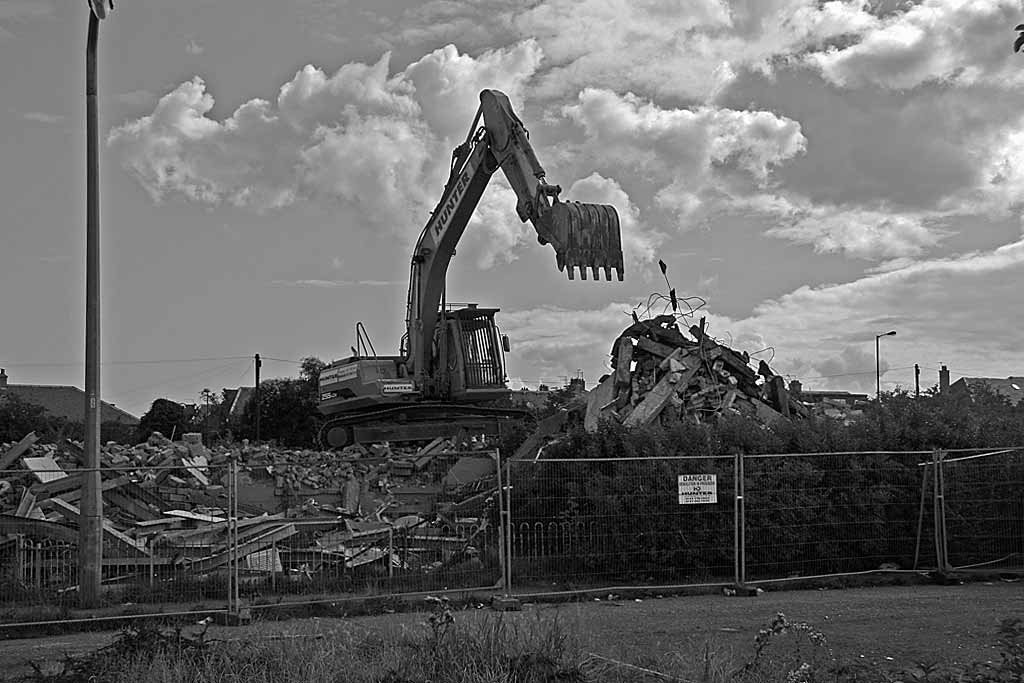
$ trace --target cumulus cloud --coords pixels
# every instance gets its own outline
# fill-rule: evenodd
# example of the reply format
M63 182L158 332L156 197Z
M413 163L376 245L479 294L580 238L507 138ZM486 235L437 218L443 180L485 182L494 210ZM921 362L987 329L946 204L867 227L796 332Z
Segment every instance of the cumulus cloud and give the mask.
M557 377L572 373L580 367L592 381L608 370L607 361L611 344L625 326L631 323L629 315L634 305L626 303L612 303L599 309L577 310L561 306L549 306L518 311L502 310L501 327L512 339L512 349L509 359L510 372L529 377Z
M912 382L912 365L917 362L927 369L946 363L955 374L1005 376L1010 368L1024 366L1024 352L1013 335L1007 334L1006 320L1024 319L1024 304L1017 290L1024 275L1024 238L993 250L909 263L844 283L801 287L780 297L762 302L747 317L733 318L707 311L710 333L749 353L773 345L776 354L771 364L775 371L803 380L806 387L870 390L874 383L874 336L896 328L897 336L885 339L882 359L888 371L882 389ZM596 309L544 308L504 313L503 327L520 345L510 370L524 376L559 376L582 366L587 376L595 378L606 371L610 344L627 323L628 304L614 304ZM964 348L971 348L970 360L965 362Z
M452 148L464 138L478 106L478 92L488 86L503 90L522 112L526 85L543 59L535 40L469 57L450 45L431 52L393 75L388 53L374 64L348 63L331 75L309 64L280 88L275 100L254 99L244 103L222 121L210 117L215 99L198 76L162 96L151 114L114 128L108 142L125 167L158 202L175 196L210 205L229 204L263 211L286 208L298 201L313 200L330 205L342 222L380 234L398 233L411 242L435 205L448 174ZM533 236L532 227L517 220L515 196L499 172L478 206L460 250L483 269L515 259L518 248ZM634 264L649 260L663 238L640 225L638 208L614 180L597 175L579 181L567 198L613 203L622 213L627 258Z
M728 210L756 215L766 218L771 226L765 231L766 235L813 246L817 253L841 253L852 257L875 261L916 257L938 245L947 233L940 226L937 217L923 213L903 213L882 208L870 209L853 206L814 204L801 197L759 194L722 201Z
M535 234L531 225L520 221L515 211L516 195L503 178L495 178L485 191L460 243L459 254L464 254L481 269L489 269L498 264L511 262L517 258L517 248L526 243Z
M547 0L518 15L513 23L523 34L536 35L556 66L541 77L541 91L555 96L598 82L617 90L637 89L660 96L681 96L705 102L716 94L731 75L744 68L770 73L777 58L799 53L807 47L873 25L874 19L861 2L816 2L812 0L734 1L707 0L682 7L677 3L594 0L582 3L569 0Z
M802 152L806 144L798 122L764 111L740 111L704 106L693 109L665 109L630 93L622 95L603 89L587 88L578 95L578 103L564 107L563 112L583 128L593 144L591 152L660 171L674 170L681 175L707 175L713 166L723 166L731 163L761 182L766 180L773 166Z
M817 385L828 388L854 388L861 391L873 391L876 385L874 350L850 346L846 346L838 354L810 363L817 375L808 375L808 381L814 381ZM883 377L890 367L888 361L880 355L878 366L879 375Z
M620 95L607 90L588 88L579 94L577 102L562 108L564 115L582 129L586 138L574 150L584 164L594 164L605 172L641 177L654 183L653 205L684 219L713 211L719 197L727 196L724 187L748 191L768 186L775 168L803 153L806 143L799 122L764 111L742 111L709 106L690 108L665 108L632 94Z
M805 60L820 70L831 82L844 87L861 87L868 84L897 89L913 88L929 81L953 81L959 84L985 82L1009 85L1021 83L1020 72L1010 48L1012 36L1008 31L1020 18L1021 8L1018 0L925 0L862 28L861 39L850 45L807 54ZM992 39L995 36L1006 36L1005 40Z
M541 59L540 50L530 40L509 48L493 50L472 59L450 46L432 52L397 74L390 74L388 53L374 64L349 63L331 75L309 64L281 87L274 102L256 98L244 103L221 122L208 116L215 102L201 78L194 78L161 97L152 114L119 126L110 133L109 143L125 168L158 200L177 195L205 204L230 204L262 210L279 209L308 198L330 203L351 223L377 232L400 232L411 241L438 198L447 175L451 148L467 131L477 105L477 92L485 85L498 85L517 98ZM521 240L522 228L506 220L477 220L488 224L495 249L480 258L489 264ZM514 212L515 200L500 192L493 193L481 210L494 215Z

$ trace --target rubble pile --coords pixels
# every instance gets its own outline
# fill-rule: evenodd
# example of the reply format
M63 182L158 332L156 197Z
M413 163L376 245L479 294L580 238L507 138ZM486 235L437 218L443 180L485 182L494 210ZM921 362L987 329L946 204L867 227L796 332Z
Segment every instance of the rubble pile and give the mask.
M584 424L589 431L595 430L600 419L612 419L630 426L645 426L669 414L702 422L730 411L770 425L785 419L808 417L807 407L791 396L782 377L774 374L763 360L756 371L752 368L749 353L736 351L705 334L704 319L689 328L690 338L680 331L675 315L662 315L645 320L637 320L624 330L614 343L611 352L612 374L608 375L588 394Z
M438 438L426 445L392 445L352 446L339 453L248 445L206 447L199 434L186 434L176 443L155 432L146 442L130 446L110 442L101 447L101 482L104 510L105 561L138 565L141 557L148 571L188 572L199 577L225 569L229 560L229 464L237 470L237 557L246 571L297 573L309 579L318 571L342 571L379 562L415 571L428 571L476 554L479 534L487 527L487 505L496 489L495 462L486 445ZM0 570L23 574L23 543L75 543L82 496L84 453L81 443L41 444L33 433L15 444L0 444ZM394 547L396 532L405 540L401 554Z

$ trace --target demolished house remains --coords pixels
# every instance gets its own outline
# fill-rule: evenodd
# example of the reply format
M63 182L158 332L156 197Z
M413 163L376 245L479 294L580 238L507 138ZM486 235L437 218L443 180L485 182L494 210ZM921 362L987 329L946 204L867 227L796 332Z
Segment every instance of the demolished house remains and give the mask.
M588 431L595 431L601 419L610 419L628 426L646 426L668 415L702 421L730 412L770 425L786 419L807 417L810 413L806 405L790 394L783 377L774 373L766 362L760 360L756 371L752 368L750 354L736 351L707 334L705 319L689 328L689 338L680 330L675 315L661 315L644 320L637 319L619 335L611 349L612 374L605 376L587 397L584 425Z
M312 581L317 575L334 578L359 570L388 575L395 572L430 573L477 557L491 531L487 519L497 485L496 454L474 439L437 439L424 446L351 446L338 453L259 446L205 447L199 434L186 434L176 443L155 432L146 442L131 447L110 442L101 448L104 552L105 583L126 582L134 577L150 582L184 576L198 581L227 571L230 562L251 578L270 576ZM83 476L81 443L70 441L44 445L31 433L18 443L0 445L0 571L20 584L74 590L74 546L77 542Z

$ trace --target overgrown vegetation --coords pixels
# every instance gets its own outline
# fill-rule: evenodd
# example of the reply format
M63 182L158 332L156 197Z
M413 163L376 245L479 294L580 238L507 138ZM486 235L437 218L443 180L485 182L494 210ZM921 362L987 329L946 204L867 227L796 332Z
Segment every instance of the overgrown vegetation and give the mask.
M826 634L806 622L794 622L780 612L757 633L750 648L739 654L722 654L716 643L706 642L701 656L667 656L651 669L586 651L577 633L557 617L534 615L468 615L454 612L444 598L428 598L432 611L419 628L389 631L357 632L356 628L306 635L288 633L226 641L207 638L205 627L193 633L149 627L125 629L111 645L79 658L66 658L57 672L45 672L39 665L27 680L45 683L124 682L155 679L166 683L204 683L218 681L326 683L336 681L359 683L492 683L546 683L550 682L609 683L649 680L686 681L696 683L998 683L1023 680L1024 674L1024 623L1019 619L1004 619L996 634L997 660L956 665L887 662L847 661L834 654Z
M525 581L555 581L567 588L595 582L664 583L728 579L733 570L733 454L746 454L744 472L747 569L753 579L934 565L933 516L928 467L932 449L977 448L1024 444L1024 406L1013 407L996 394L978 393L973 400L931 393L918 399L899 393L885 396L882 404L871 404L862 418L848 425L829 419L797 421L768 428L735 415L702 424L688 421L637 430L606 422L595 434L577 430L544 449L545 462L512 467L513 505L517 527L516 576ZM1024 463L1019 456L959 463L946 479L950 546L960 565L994 560L992 520L1020 520L1015 487L1024 480ZM681 507L677 501L677 473L716 473L718 504ZM799 453L812 455L778 458L757 455ZM956 510L957 500L971 500L967 509ZM663 459L680 456L695 458L684 462ZM598 461L636 457L635 461Z

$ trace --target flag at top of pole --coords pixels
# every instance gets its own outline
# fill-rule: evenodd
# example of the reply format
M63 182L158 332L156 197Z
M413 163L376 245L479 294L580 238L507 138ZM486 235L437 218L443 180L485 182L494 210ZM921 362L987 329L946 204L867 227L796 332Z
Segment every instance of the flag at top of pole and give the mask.
M88 0L88 3L93 14L99 19L104 19L114 9L113 0Z

